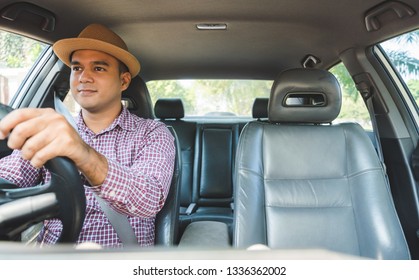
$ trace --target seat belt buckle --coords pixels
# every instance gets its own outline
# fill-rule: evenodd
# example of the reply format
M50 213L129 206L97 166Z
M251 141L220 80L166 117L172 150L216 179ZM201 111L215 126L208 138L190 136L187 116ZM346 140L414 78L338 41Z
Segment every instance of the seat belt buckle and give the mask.
M197 205L196 203L190 203L190 204L186 210L185 213L186 215L190 215L194 213L196 211Z

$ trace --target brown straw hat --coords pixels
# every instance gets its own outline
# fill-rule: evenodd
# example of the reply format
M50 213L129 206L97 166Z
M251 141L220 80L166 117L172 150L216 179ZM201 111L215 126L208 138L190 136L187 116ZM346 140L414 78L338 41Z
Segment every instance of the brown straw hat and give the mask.
M139 72L140 68L140 64L136 57L129 52L126 44L118 35L103 25L97 24L91 24L82 31L77 38L71 38L59 40L52 46L55 53L64 64L70 66L70 57L73 52L77 50L94 50L101 51L113 56L122 62L127 66L132 77L136 76Z

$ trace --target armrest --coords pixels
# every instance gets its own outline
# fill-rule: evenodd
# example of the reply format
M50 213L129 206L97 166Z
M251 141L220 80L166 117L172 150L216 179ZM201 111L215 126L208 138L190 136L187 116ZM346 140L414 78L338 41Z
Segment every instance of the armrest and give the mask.
M186 228L183 234L179 243L179 247L204 247L217 248L230 247L230 241L227 224L222 222L210 221L199 221L190 223Z

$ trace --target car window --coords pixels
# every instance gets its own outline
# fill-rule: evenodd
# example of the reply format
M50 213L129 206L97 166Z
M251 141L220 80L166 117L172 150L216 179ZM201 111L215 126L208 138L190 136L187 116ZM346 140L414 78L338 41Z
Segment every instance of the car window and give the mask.
M254 99L258 97L269 97L273 81L241 80L167 80L165 81L153 81L146 83L154 105L158 98L181 98L184 104L186 116L203 116L207 117L220 116L240 116L251 117L251 110ZM342 89L343 101L342 109L336 121L341 122L349 121L358 123L367 130L371 130L371 124L368 111L362 98L357 90L351 77L342 62L329 70L335 75L339 81Z
M163 81L150 81L147 84L153 104L160 98L181 98L184 106L186 116L224 117L230 117L234 116L243 117L252 117L252 106L256 97L269 97L272 81L248 80L165 80Z
M412 100L415 105L413 109L418 111L419 99L419 30L415 30L386 41L380 44L381 47L387 56L388 61L391 63L392 68L403 82L409 99Z
M68 92L68 93L63 101L63 102L69 111L72 116L76 117L78 114L81 108L80 106L75 100L70 92Z
M19 35L5 31L0 30L0 102L4 104L10 104L26 76L30 71L32 67L48 45L32 39Z
M181 98L183 103L186 117L204 117L208 118L215 117L251 117L252 113L252 107L254 99L260 97L269 97L273 81L245 80L163 80L161 81L151 81L147 83L153 105L160 98ZM368 111L362 98L357 90L353 81L350 75L342 63L340 63L329 70L337 77L341 86L342 94L342 109L335 123L344 122L357 122L366 130L372 130L370 118ZM69 93L65 98L64 102L74 116L77 114L80 108Z
M341 87L342 97L342 106L341 111L335 122L355 122L360 124L365 130L370 131L372 130L372 126L369 113L363 99L356 88L354 81L345 67L342 62L330 69L331 73L335 75L338 80Z

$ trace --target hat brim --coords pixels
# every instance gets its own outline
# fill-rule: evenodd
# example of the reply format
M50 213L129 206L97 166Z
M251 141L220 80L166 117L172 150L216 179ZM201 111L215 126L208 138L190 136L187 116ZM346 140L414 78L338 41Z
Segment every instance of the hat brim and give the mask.
M87 38L70 38L68 39L63 39L56 42L53 46L53 50L58 57L62 62L68 66L70 66L70 57L73 52L79 50L92 50L101 51L110 55L111 55L122 62L127 66L132 77L134 77L139 74L140 68L140 64L136 57L127 51L114 45L99 40Z

